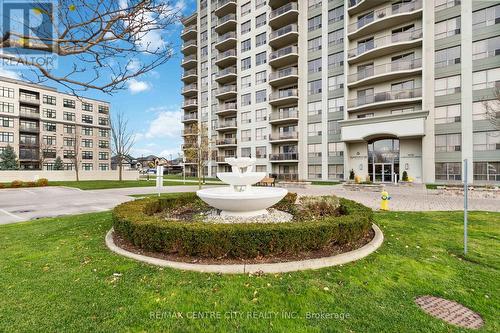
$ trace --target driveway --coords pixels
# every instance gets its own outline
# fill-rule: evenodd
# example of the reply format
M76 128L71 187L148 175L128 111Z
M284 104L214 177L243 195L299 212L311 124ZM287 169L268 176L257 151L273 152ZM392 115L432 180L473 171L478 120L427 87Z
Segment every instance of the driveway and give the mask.
M140 194L157 193L157 189L153 187L142 187L84 191L79 189L62 187L45 187L41 188L17 189L0 189L0 224L6 224L46 217L104 211L109 210L121 203L135 199L129 195ZM463 197L457 196L438 195L436 190L427 190L424 186L408 187L386 186L387 190L392 197L390 204L390 209L400 211L436 211L459 210L463 209ZM357 201L374 209L378 209L380 204L380 192L370 192L347 191L340 185L334 186L312 186L306 189L288 189L301 195L324 195L333 194ZM469 205L469 210L500 211L500 199L470 198ZM198 186L169 186L162 188L162 193L185 192L195 191Z

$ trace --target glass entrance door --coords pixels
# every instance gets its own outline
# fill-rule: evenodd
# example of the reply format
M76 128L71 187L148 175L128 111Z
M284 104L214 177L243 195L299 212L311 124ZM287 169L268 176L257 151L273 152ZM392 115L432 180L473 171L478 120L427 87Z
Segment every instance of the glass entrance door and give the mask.
M393 173L394 165L391 163L374 163L373 166L374 182L393 182Z

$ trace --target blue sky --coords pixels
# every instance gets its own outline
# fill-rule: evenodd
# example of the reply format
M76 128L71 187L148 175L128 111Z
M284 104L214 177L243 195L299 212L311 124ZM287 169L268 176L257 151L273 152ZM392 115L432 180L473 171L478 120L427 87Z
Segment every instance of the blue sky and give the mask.
M175 45L175 54L167 63L155 69L155 71L147 74L129 83L128 89L120 91L111 96L95 91L82 92L82 96L110 101L112 110L121 110L127 115L131 128L136 134L136 141L132 153L136 157L151 154L161 155L170 159L170 153L175 159L180 152L181 138L180 133L182 126L180 119L181 113L182 96L180 92L182 87L181 76L182 69L181 65L182 55L179 50L182 43L180 38L181 24L172 27L163 37L166 42ZM196 7L196 0L172 1L182 8L185 15L193 13ZM59 58L58 65L61 69L69 68L71 61ZM12 70L0 69L0 75L13 75ZM65 88L49 81L47 85L56 87L65 92Z

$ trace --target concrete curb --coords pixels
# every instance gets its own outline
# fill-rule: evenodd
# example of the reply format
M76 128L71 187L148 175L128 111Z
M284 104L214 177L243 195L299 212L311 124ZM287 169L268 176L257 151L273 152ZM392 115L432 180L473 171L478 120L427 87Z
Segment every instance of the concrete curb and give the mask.
M149 264L164 267L168 267L176 269L206 273L239 274L248 273L281 273L317 269L344 264L364 258L378 249L383 244L383 234L379 227L372 223L372 228L375 233L374 237L369 243L358 249L352 251L329 257L279 263L257 264L226 264L218 265L185 263L160 259L130 252L119 247L113 242L113 228L106 234L105 241L108 248L117 254Z

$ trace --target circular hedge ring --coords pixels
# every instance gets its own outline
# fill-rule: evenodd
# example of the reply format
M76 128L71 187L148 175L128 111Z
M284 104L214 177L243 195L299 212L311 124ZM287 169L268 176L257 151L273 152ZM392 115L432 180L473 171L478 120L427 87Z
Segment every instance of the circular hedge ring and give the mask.
M370 231L373 220L372 210L356 202L340 198L340 216L327 216L319 219L307 220L296 219L292 222L278 223L232 223L228 224L167 219L159 213L174 210L187 205L197 204L202 201L193 193L184 193L158 198L147 198L124 203L115 208L112 215L115 234L136 246L147 251L186 256L208 258L230 258L247 259L265 256L274 256L320 250L332 245L344 245L362 239ZM296 194L290 194L273 207L295 215L297 213L295 204Z

